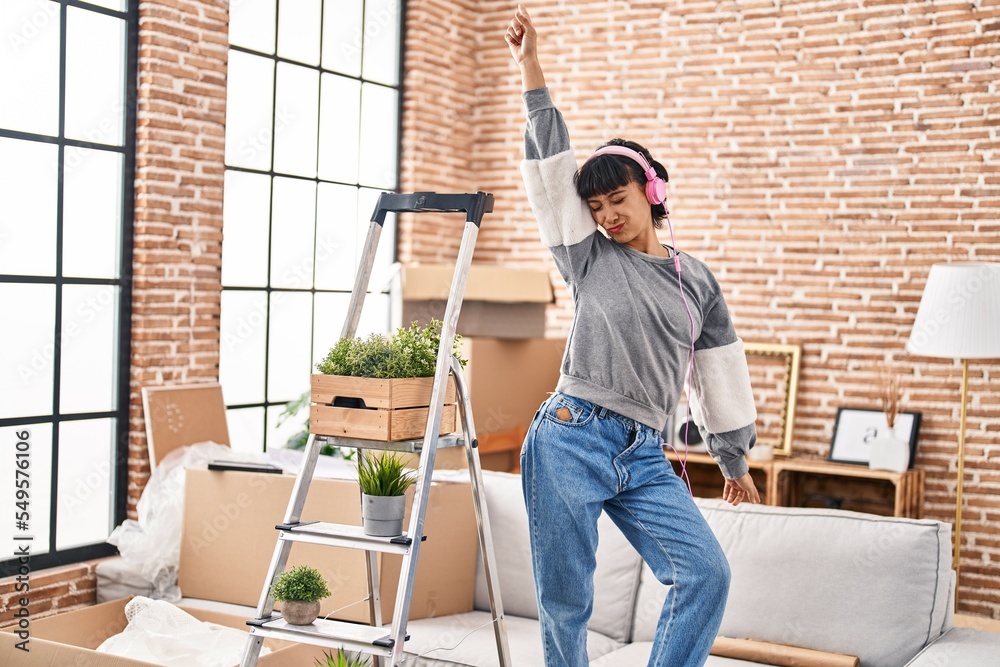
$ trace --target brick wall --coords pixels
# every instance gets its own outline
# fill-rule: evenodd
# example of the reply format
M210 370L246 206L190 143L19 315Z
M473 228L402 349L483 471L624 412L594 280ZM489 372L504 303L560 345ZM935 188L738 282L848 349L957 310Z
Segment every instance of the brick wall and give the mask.
M140 2L139 64L132 337L132 381L130 389L129 514L134 517L136 505L149 473L140 388L151 385L218 381L225 112L228 45L228 2L224 0L161 0Z
M949 260L1000 261L1000 74L1000 0L965 2L814 0L614 2L590 3L538 0L529 6L540 28L546 78L568 122L580 160L609 137L624 135L646 144L671 172L670 196L678 246L709 263L722 283L740 335L747 340L799 343L804 351L794 446L796 455L826 457L837 406L870 406L877 366L890 361L903 376L905 409L923 412L918 465L928 470L926 516L953 521L960 367L955 361L914 358L903 351L931 262ZM523 125L519 78L502 37L513 2L478 1L471 26L463 26L468 2L410 1L408 15L437 17L437 39L426 40L410 26L407 47L405 155L428 133L448 134L451 148L435 163L404 162L403 187L481 189L497 194L497 210L484 224L475 259L480 262L553 267L540 244L518 173ZM976 361L971 367L961 592L963 611L1000 618L1000 420L999 363ZM402 228L400 254L403 261L453 258L458 229L428 222L417 233ZM565 286L553 270L559 301L550 314L550 334L564 336L572 317ZM475 61L473 104L464 96L469 62ZM447 91L418 85L433 76ZM451 59L441 58L441 38Z

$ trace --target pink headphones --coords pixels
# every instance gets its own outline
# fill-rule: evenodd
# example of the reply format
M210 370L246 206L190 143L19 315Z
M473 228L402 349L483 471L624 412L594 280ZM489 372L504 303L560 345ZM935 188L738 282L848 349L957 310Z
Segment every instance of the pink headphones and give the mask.
M651 205L662 204L666 198L666 182L656 174L655 170L640 152L622 146L613 145L600 148L592 154L588 161L598 156L607 154L618 155L630 158L637 162L642 168L646 177L645 194L648 201Z

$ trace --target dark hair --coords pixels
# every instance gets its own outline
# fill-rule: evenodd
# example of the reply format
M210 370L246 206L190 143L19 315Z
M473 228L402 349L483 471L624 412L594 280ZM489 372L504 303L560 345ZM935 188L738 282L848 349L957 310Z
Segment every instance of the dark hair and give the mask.
M646 178L642 168L638 162L628 157L615 155L601 155L587 161L577 172L574 177L574 182L578 195L585 201L595 196L607 194L634 182L644 191L646 182ZM664 166L653 159L646 148L635 142L614 138L602 146L621 146L639 152L652 166L659 177L668 182L668 175ZM658 229L662 227L662 221L668 213L663 203L650 206L654 227Z

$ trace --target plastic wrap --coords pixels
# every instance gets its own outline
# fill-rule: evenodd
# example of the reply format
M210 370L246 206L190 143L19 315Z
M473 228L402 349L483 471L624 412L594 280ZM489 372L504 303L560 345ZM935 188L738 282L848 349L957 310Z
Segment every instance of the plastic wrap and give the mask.
M184 447L171 452L155 467L137 504L138 520L126 520L112 532L107 541L116 546L130 569L139 573L152 584L153 598L177 602L181 596L177 583L177 572L179 560L183 514L185 469L189 467L206 467L209 460L234 457L229 447L209 442Z
M97 651L137 660L142 660L169 667L232 667L240 662L247 642L248 632L200 621L168 602L137 596L126 605L125 612L128 624L122 632L107 639L98 647Z

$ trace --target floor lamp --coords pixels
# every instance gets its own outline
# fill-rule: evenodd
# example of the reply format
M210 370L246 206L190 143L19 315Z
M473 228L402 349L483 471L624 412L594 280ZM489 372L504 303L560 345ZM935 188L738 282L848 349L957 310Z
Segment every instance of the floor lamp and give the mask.
M962 501L968 390L969 360L1000 358L1000 263L957 262L932 265L910 337L906 346L908 352L921 356L960 359L962 363L960 422L958 438L956 507L953 554L953 567L956 573L956 610L958 598L958 577L960 564Z

